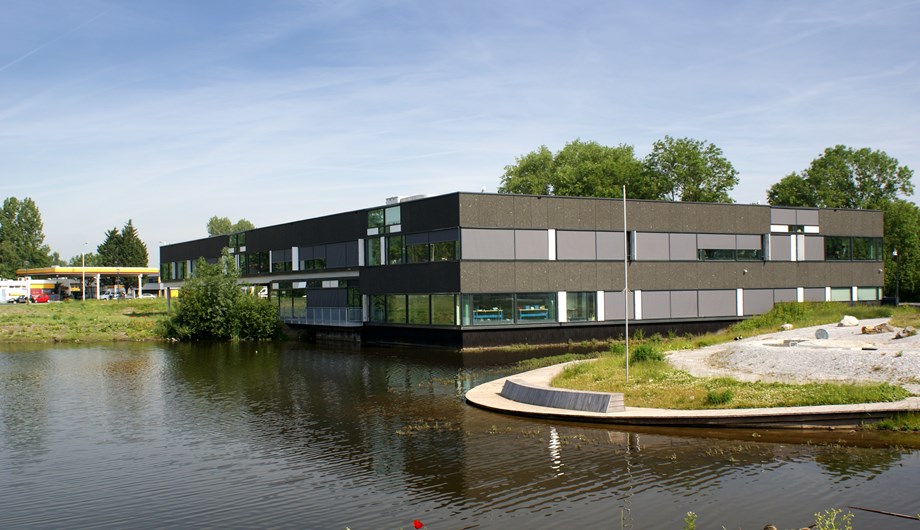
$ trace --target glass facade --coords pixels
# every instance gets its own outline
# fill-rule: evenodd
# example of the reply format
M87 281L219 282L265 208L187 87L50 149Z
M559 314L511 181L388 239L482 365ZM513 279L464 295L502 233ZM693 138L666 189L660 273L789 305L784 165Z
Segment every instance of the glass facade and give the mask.
M567 319L570 322L587 321L597 321L597 307L596 292L568 292L566 295L566 303Z

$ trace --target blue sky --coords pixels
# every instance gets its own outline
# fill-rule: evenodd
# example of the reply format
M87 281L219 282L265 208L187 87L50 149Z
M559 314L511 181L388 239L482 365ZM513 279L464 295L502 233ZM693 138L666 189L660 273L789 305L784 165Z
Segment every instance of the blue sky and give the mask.
M382 204L387 196L496 190L504 167L543 144L556 151L573 139L633 145L641 157L664 135L707 140L719 146L741 175L732 195L737 203L764 202L766 189L788 173L802 170L827 147L838 144L882 150L920 171L920 1L773 1L627 2L605 1L341 1L3 0L0 13L0 196L33 197L42 212L46 242L66 259L100 244L106 230L132 219L156 264L159 242L177 242L206 236L206 222L212 215L245 218L261 226Z

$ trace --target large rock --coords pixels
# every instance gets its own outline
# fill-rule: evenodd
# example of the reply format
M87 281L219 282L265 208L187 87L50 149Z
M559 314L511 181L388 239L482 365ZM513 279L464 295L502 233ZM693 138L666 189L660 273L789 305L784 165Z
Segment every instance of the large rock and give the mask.
M782 325L781 326L781 330L786 331L792 330L794 327L792 324L786 323Z
M849 315L845 315L841 320L838 325L840 327L854 327L859 325L859 320L854 317Z
M917 330L911 326L907 326L897 333L894 338L899 339L906 338L917 334Z

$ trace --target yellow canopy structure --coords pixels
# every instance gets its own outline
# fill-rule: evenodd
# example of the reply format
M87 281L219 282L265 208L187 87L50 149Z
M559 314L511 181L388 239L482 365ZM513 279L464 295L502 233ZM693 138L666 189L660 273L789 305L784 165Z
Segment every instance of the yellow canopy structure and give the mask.
M53 266L52 267L21 269L16 270L16 274L21 277L83 277L83 285L81 293L85 293L86 275L95 276L97 286L101 285L101 277L106 276L122 276L137 275L139 289L143 289L143 275L159 274L159 269L148 267L115 267L93 266L84 267L68 266ZM98 286L95 294L98 299L100 294Z

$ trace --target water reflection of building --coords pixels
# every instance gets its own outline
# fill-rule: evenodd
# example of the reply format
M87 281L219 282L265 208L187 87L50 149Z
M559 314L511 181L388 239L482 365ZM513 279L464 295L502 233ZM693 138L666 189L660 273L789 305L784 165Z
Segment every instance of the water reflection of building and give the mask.
M758 205L684 203L657 201L627 201L625 221L622 201L611 199L455 193L434 197L394 198L381 206L161 247L161 278L167 286L180 287L200 257L213 262L229 247L247 282L264 288L288 323L320 332L351 332L368 341L433 344L461 348L522 343L543 344L619 336L627 315L634 327L652 331L704 329L768 311L777 302L880 300L883 275L879 275L883 221L880 211L770 207ZM631 293L623 294L627 261Z

